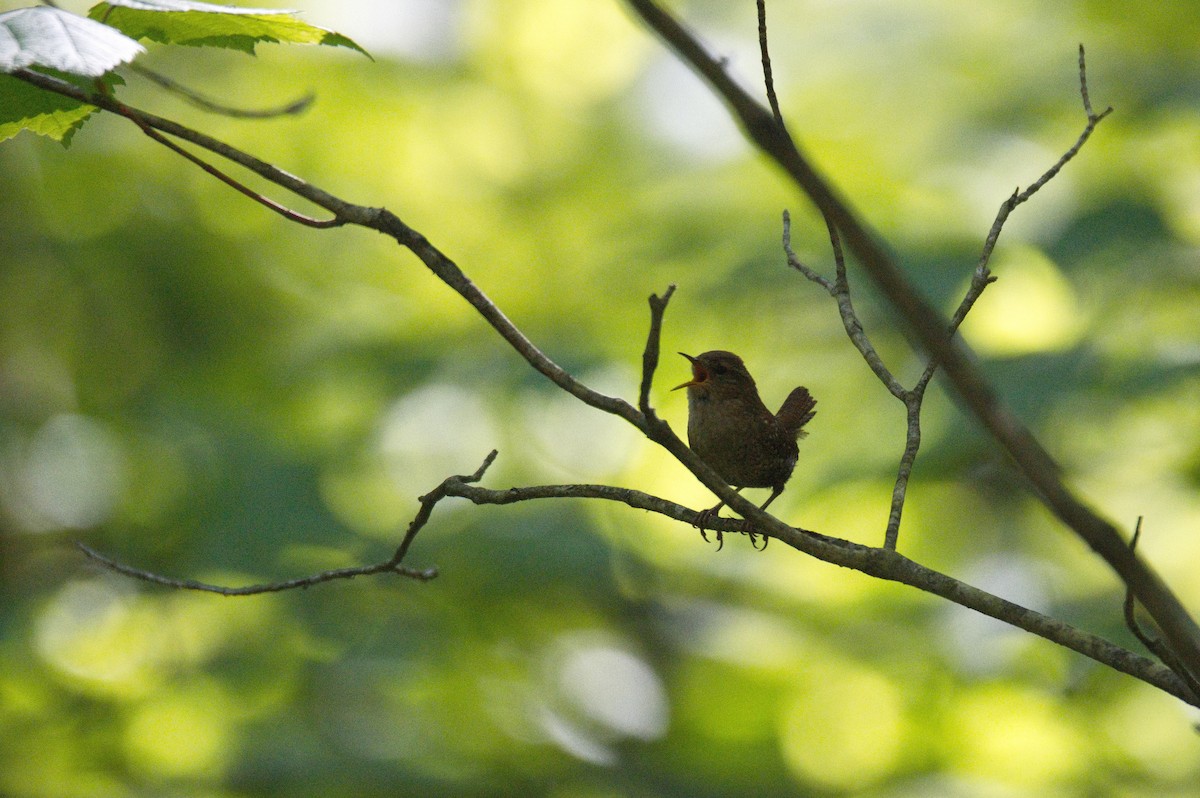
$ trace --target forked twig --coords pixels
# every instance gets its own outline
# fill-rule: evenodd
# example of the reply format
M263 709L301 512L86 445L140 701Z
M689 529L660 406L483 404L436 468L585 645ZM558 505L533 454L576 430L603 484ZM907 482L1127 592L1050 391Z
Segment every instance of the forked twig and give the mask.
M931 357L912 389L905 389L886 366L870 342L853 308L840 241L835 228L829 224L837 278L833 282L801 262L791 248L790 215L784 210L783 245L788 264L822 287L836 299L843 324L851 340L871 369L885 386L906 408L906 429L905 446L899 463L885 535L884 548L892 550L896 549L907 488L921 443L921 411L926 390L938 367L937 359ZM1005 223L1013 210L1028 200L1059 173L1064 166L1077 155L1100 121L1112 111L1111 107L1098 114L1093 112L1087 90L1085 54L1081 44L1079 54L1080 89L1087 118L1085 128L1076 141L1052 166L1024 190L1018 190L1002 203L988 234L968 288L949 322L948 333L954 335L987 286L997 279L989 270L990 259Z
M244 596L306 588L326 582L385 573L391 573L427 582L438 575L437 568L413 569L402 565L415 537L427 524L437 503L448 496L458 495L454 492L459 486L479 482L498 454L494 449L473 474L448 477L433 490L419 498L420 508L409 524L405 535L392 557L385 561L369 565L329 570L298 578L238 587L221 586L189 579L179 579L165 576L119 562L80 542L76 542L77 548L93 561L108 569L134 579L174 588L213 593L225 596Z
M1143 629L1136 616L1136 598L1131 590L1127 589L1123 606L1123 613L1126 626L1139 641L1173 671L1181 676L1190 688L1194 696L1200 699L1200 681L1195 678L1183 667L1173 652L1160 638ZM1139 515L1129 545L1130 552L1135 553L1140 537L1143 519Z
M312 228L325 229L343 225L345 221L335 217L323 220L312 217L294 210L256 191L198 156L175 143L149 125L135 113L124 114L136 124L148 137L198 166L206 172L250 199L287 219Z

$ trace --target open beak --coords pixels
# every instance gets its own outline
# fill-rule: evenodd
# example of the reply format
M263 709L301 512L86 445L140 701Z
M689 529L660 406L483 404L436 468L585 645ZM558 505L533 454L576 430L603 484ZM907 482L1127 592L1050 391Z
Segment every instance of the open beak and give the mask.
M707 380L708 374L696 358L685 353L680 352L679 354L687 359L691 362L693 375L692 379L673 388L670 390L676 390L700 384Z

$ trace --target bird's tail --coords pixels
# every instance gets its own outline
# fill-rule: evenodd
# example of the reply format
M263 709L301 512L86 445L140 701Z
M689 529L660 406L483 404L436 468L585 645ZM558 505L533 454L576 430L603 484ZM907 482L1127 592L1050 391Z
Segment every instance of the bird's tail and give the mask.
M816 401L806 387L797 387L787 397L777 414L778 419L786 430L798 438L803 437L807 434L803 429L804 425L814 417Z

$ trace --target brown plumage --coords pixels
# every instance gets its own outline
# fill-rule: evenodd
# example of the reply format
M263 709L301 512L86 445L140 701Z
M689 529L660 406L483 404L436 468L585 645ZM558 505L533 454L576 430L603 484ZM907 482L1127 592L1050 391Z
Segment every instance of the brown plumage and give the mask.
M761 508L765 509L781 493L792 474L798 458L797 439L807 434L802 428L815 414L815 400L806 388L798 387L792 391L776 414L771 413L760 398L756 385L740 357L728 351L713 350L694 357L680 353L692 363L692 379L676 388L688 388L688 435L690 447L728 483L739 490L748 487L773 489ZM698 516L696 523L703 535L705 523L723 507L722 502Z

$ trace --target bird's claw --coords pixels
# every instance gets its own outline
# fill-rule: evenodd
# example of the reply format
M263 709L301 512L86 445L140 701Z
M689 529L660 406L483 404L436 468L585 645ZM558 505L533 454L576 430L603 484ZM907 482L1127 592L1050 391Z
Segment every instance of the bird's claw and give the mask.
M753 531L751 524L748 520L743 520L741 526L740 532L747 535L750 541L752 548L758 551L765 551L770 538L764 533ZM760 549L758 545L758 540L761 535L763 543Z
M698 529L702 538L706 543L710 542L706 533L709 524L717 515L719 508L710 508L698 512L692 524L694 528ZM757 551L765 551L770 539L767 535L750 531L748 522L743 521L743 527L740 531L749 537L752 547ZM712 530L715 535L718 551L722 550L724 543L724 538L722 530ZM757 545L761 534L762 540L762 546Z
M698 529L703 540L707 543L709 540L706 534L706 529L708 524L715 515L715 511L719 508L710 508L698 512L692 526ZM723 532L719 530L713 530L718 543L717 552L723 548Z

